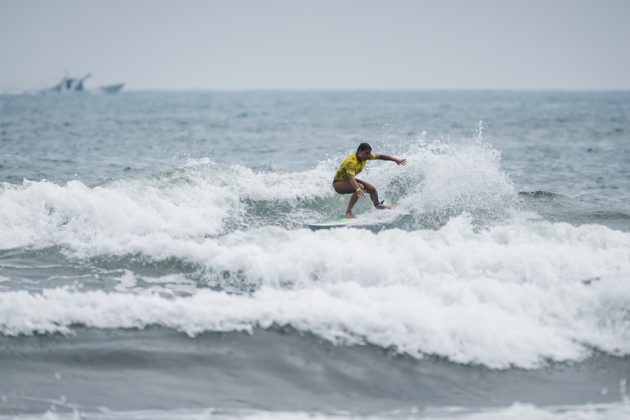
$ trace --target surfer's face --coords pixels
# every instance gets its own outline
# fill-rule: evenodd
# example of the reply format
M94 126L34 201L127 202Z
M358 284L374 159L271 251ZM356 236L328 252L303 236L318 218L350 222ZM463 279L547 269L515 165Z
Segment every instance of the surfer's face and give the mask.
M361 150L363 151L358 151L356 154L360 162L368 159L370 155L371 151L365 150Z

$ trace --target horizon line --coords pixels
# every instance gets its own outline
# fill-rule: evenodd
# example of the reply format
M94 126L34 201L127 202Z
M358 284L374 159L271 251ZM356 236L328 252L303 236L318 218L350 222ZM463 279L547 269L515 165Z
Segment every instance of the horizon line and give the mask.
M266 87L220 88L216 87L184 88L153 87L147 88L123 88L122 93L128 92L132 93L151 92L227 92L304 92L358 92L449 92L520 92L524 93L549 92L584 93L621 93L630 92L630 87L624 88L596 88L586 87L582 88L564 87L529 88L515 87L502 88L494 87L463 87L447 88L443 87L429 88L370 88L366 87L354 88L312 88L306 87L302 88L290 87ZM45 94L47 89L33 88L20 88L0 87L0 94L39 94ZM61 95L75 94L98 92L97 89L87 89L83 92L63 93Z

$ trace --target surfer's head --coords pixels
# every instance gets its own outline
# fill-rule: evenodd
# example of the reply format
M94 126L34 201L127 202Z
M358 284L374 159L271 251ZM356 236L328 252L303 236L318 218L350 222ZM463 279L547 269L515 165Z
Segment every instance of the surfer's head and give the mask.
M372 149L372 147L367 143L360 143L360 144L357 149L357 152L364 151L368 151L366 152L371 153Z
M372 151L372 147L367 143L362 143L358 146L357 151L357 157L358 157L360 161L367 160Z

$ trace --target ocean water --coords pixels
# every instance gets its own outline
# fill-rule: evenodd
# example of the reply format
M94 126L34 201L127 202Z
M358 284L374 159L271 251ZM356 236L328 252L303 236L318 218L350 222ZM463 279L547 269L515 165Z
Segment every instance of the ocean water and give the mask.
M549 419L630 419L627 383L630 378L630 92L479 92L128 92L117 95L0 95L0 418L100 419L305 418ZM357 227L312 231L306 225L343 214L349 197L336 195L330 186L337 165L364 140L377 152L407 158L407 166L371 160L360 177L374 184L394 210L374 211L366 198L357 204Z

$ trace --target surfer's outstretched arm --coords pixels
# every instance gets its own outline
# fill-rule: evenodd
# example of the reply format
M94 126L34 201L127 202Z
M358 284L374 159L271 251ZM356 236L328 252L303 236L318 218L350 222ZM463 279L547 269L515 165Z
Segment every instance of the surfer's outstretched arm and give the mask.
M398 165L405 165L407 161L403 158L404 159L401 159L387 155L381 154L376 154L376 159L382 160L391 161L395 162Z

